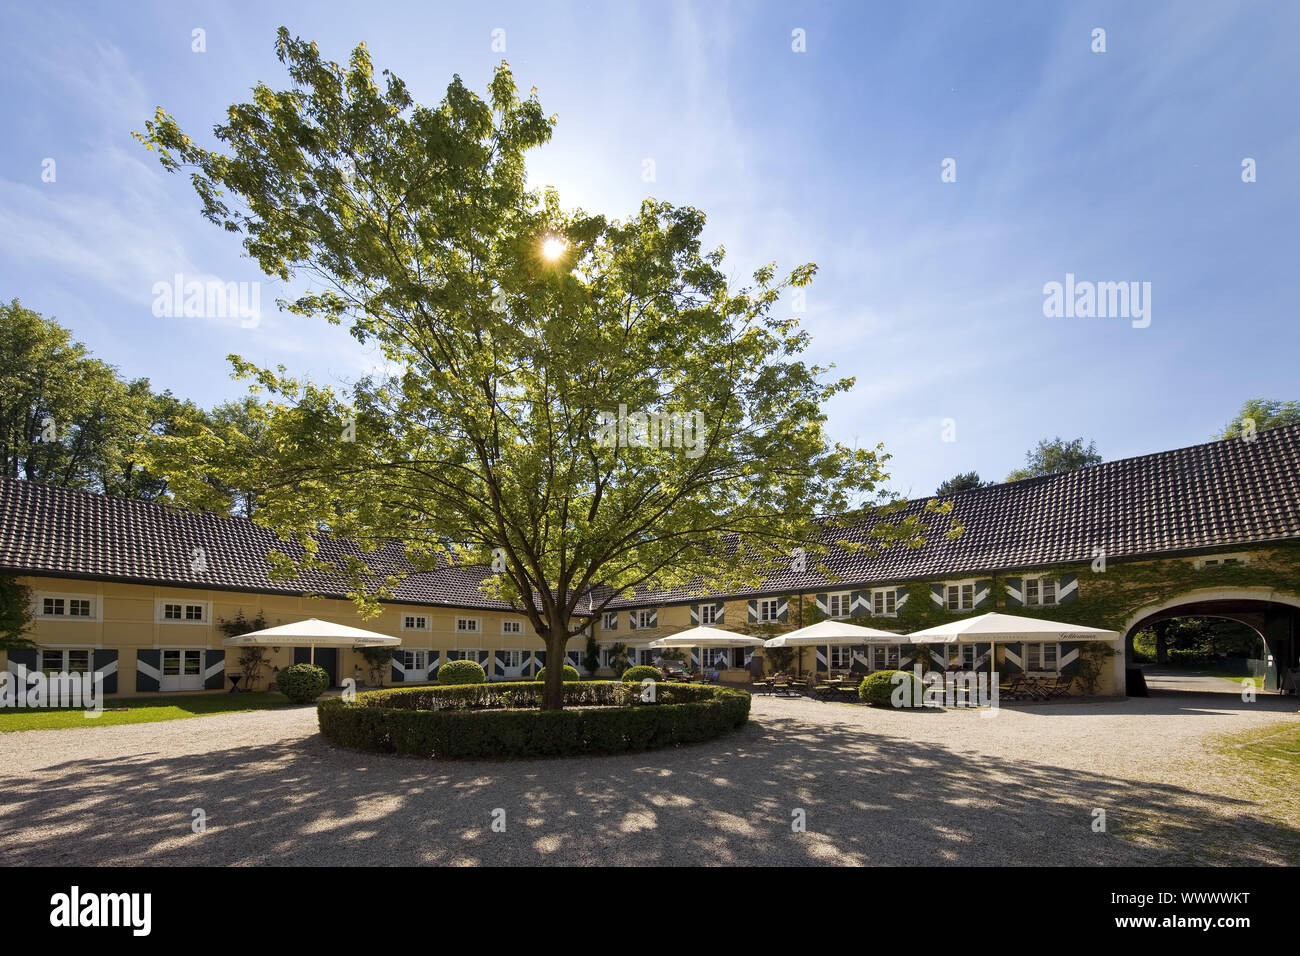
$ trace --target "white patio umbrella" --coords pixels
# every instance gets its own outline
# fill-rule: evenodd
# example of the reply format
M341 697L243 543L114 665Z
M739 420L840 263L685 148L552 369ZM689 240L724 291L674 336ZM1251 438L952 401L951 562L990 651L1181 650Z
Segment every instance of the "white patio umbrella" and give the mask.
M707 626L698 626L681 632L656 639L647 645L651 648L657 649L680 648L702 648L762 647L764 643L762 639Z
M375 632L316 619L309 619L304 621L268 628L228 638L221 643L226 646L267 645L303 647L312 647L311 660L314 664L314 647L348 647L355 648L379 646L396 646L401 644L400 639Z
M843 645L858 645L872 643L906 643L907 635L831 620L827 620L763 641L763 646L768 648Z
M913 643L1004 643L1026 641L1116 640L1119 636L1117 632L1103 629L1036 618L992 612L917 631L906 637Z

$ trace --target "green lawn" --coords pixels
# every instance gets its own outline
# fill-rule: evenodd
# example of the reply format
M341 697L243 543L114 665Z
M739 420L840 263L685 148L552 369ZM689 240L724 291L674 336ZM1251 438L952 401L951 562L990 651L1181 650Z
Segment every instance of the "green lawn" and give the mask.
M285 697L277 693L258 692L252 693L105 699L103 713L97 717L87 717L82 710L37 709L33 710L0 709L0 732L11 732L28 730L77 728L165 721L225 713L277 708L291 706ZM128 709L112 710L119 707Z
M1249 732L1226 739L1227 748L1243 758L1249 760L1267 774L1277 774L1283 776L1293 787L1295 782L1295 772L1300 769L1300 722L1291 722L1272 726L1262 730Z

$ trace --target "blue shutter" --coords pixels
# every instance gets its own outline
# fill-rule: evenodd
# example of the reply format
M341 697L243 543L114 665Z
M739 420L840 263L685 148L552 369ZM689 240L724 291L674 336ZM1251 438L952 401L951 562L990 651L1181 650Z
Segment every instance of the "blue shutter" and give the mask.
M494 667L492 676L497 676L504 677L506 668L505 659L505 650L499 649L494 652Z
M829 615L828 593L816 593L814 598L817 609L824 615Z
M569 650L565 653L568 664L574 667L580 674L584 672L581 662L582 652L575 650Z
M896 603L895 601L896 612L901 612L908 601L909 593L909 589L904 586L895 588Z
M784 598L778 599L777 618L777 623L786 623L789 615L789 600Z
M395 684L404 682L406 677L405 670L405 661L404 652L400 650L394 650L391 660L391 682Z
M717 602L715 605L715 623L720 624L724 623L725 613L725 602Z
M872 612L869 590L862 589L850 591L850 616L857 617L863 617L870 616Z
M117 694L118 650L95 649L92 655L92 670L103 675L102 690L105 694Z
M489 658L490 652L485 650L479 650L477 653L477 661L483 668L486 673L490 673L489 669L490 665Z
M941 608L946 608L945 591L944 583L930 584L931 601Z
M866 655L870 653L870 648L853 647L850 669L850 673L866 673L869 669L868 659Z
M544 650L538 650L533 652L534 661L538 672L545 665L547 652Z
M431 650L428 657L427 676L430 681L436 681L439 669L442 665L442 650Z
M1024 606L1023 591L1023 577L1006 577L1005 581L1006 593L1005 600L1007 608Z
M698 650L695 648L691 648L689 659L690 669L693 670L700 666L700 660Z
M1013 675L1024 673L1024 643L1009 643L1004 646L1004 656L1002 664L1002 668L1005 673Z
M700 615L699 613L700 605L696 604L690 605L690 623L697 626L700 622Z
M757 600L750 600L748 603L748 619L750 623L754 623L758 621Z
M1079 600L1079 593L1078 578L1076 574L1062 574L1058 581L1057 601L1061 604L1073 602Z
M1071 677L1078 671L1080 642L1060 642L1058 646L1058 669L1061 675Z
M991 579L983 579L975 581L974 589L975 593L973 605L974 610L986 609L992 605L992 585L993 583Z
M136 650L136 691L158 691L160 687L161 650Z
M204 650L204 688L209 690L222 689L225 683L226 654L224 650Z
M816 670L819 672L826 672L828 669L828 662L829 646L818 645L816 648Z

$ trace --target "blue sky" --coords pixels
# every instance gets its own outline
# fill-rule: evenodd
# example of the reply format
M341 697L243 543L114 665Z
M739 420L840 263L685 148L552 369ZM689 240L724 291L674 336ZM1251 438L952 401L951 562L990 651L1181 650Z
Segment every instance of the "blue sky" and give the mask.
M177 273L251 281L262 278L235 240L202 220L185 177L167 175L131 136L161 104L191 133L205 132L258 80L284 85L271 43L280 23L342 62L360 40L424 102L439 100L453 72L481 92L502 57L559 120L553 141L531 158L533 182L558 187L564 204L624 217L647 195L704 209L711 243L724 245L738 281L763 262L820 264L803 313L814 342L811 357L857 377L857 387L830 407L834 438L887 446L895 491L921 496L958 470L1000 480L1040 437L1093 438L1107 460L1206 441L1248 397L1296 399L1300 137L1294 91L1300 88L1300 6L1293 3L1048 4L472 3L52 4L6 6L0 40L0 295L62 321L102 359L208 406L242 392L228 376L227 353L344 383L374 363L345 333L274 311L277 284L263 285L262 319L254 329L229 320L154 317L152 285ZM1151 325L1142 329L1121 318L1045 318L1043 285L1069 273L1081 280L1151 282ZM1257 182L1242 183L1243 158L1257 161ZM1106 53L1092 53L1092 30L1106 29ZM943 159L956 160L956 182L940 182ZM191 51L193 28L206 31L206 52ZM792 51L792 30L806 31L806 53ZM505 54L491 50L495 28L505 29ZM44 159L55 159L56 181L42 182Z

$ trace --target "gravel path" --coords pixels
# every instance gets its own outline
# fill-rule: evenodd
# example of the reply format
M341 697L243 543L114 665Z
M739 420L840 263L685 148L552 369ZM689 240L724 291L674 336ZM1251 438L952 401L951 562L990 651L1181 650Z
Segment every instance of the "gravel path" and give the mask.
M0 864L358 865L363 864L1026 864L1299 863L1300 815L1288 796L1242 788L1240 764L1213 742L1216 736L1299 720L1294 699L1265 698L1248 705L1225 695L1004 708L992 719L964 710L909 713L806 700L756 699L748 727L710 744L638 755L552 761L441 763L354 753L332 748L317 734L314 708L232 714L161 723L0 734ZM192 811L206 812L207 832L191 832ZM1106 832L1093 832L1095 809L1106 811ZM492 830L493 810L504 810L505 832ZM792 832L798 810L806 821L806 832Z

